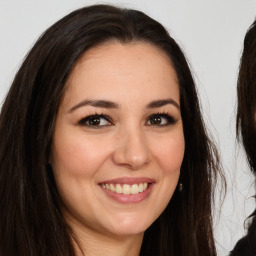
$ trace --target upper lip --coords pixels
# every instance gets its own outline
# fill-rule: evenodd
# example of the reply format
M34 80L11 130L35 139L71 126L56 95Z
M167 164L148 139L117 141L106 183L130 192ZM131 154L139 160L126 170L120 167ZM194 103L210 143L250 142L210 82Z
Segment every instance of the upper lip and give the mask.
M146 177L121 177L119 178L111 179L102 181L98 184L128 184L128 185L144 183L154 183L155 181L154 179Z

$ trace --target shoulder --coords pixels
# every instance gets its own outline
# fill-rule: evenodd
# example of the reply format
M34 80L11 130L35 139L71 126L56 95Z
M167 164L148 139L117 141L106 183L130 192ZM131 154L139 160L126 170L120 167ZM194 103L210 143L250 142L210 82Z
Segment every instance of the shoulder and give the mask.
M247 235L238 241L230 255L231 256L255 256L256 254L256 217L254 216L251 224L248 230L248 231Z
M255 242L253 243L247 236L238 241L230 255L231 256L255 256L256 254L256 246Z

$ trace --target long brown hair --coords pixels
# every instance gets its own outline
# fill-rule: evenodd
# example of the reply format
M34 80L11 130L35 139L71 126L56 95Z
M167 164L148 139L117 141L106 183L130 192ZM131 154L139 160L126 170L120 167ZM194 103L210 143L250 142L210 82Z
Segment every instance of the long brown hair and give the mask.
M255 143L256 139L256 127L255 123L256 103L256 82L255 78L256 70L256 20L247 32L244 41L244 47L241 59L238 79L237 88L237 96L238 100L237 111L237 118L236 125L237 137L242 139L243 145L245 149L249 165L252 171L256 174L256 147Z
M213 190L219 168L218 156L215 147L208 137L201 114L195 84L185 57L178 45L161 24L139 11L118 8L106 5L97 5L76 10L60 20L48 29L39 39L26 57L15 78L3 105L0 117L0 132L1 136L0 151L0 207L1 211L0 226L0 255L17 256L68 256L75 255L72 243L73 236L72 231L63 217L59 207L61 200L57 192L51 168L48 164L56 115L66 84L67 79L78 60L88 49L110 40L116 40L124 44L135 41L146 42L156 46L168 55L177 74L180 90L180 100L185 142L185 154L181 169L180 180L183 184L183 191L176 190L169 204L162 214L145 233L140 255L179 256L216 256L212 226L212 200Z
M256 177L256 124L255 120L256 106L256 79L255 81L256 73L256 22L255 20L245 35L243 52L241 58L238 78L237 87L237 108L236 131L238 140L242 139L242 143L246 153L248 163L252 172ZM230 256L241 255L255 255L256 251L256 210L248 217L253 217L246 236L238 241L230 255Z

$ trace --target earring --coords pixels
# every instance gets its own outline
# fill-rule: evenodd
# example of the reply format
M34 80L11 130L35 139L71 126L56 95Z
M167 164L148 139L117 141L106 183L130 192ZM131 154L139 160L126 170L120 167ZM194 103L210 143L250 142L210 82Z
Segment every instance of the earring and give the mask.
M178 188L179 192L183 191L183 184L181 183L179 183Z

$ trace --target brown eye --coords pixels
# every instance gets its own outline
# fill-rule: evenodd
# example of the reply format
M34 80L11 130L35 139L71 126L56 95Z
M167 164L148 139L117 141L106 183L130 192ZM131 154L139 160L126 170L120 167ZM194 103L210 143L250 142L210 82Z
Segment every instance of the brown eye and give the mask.
M171 125L177 122L177 120L173 117L167 114L154 114L149 117L147 122L146 123L147 125L156 126L166 126Z
M149 121L151 125L160 125L162 121L161 118L162 117L156 116L152 118L149 120Z
M84 126L92 127L94 128L98 128L112 125L112 124L108 117L103 115L94 115L81 119L78 124Z
M87 122L88 124L89 125L94 126L102 124L101 123L101 118L99 117L93 117L89 118Z

